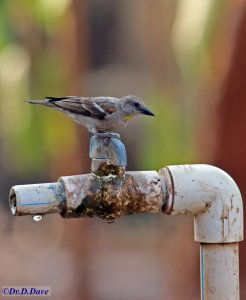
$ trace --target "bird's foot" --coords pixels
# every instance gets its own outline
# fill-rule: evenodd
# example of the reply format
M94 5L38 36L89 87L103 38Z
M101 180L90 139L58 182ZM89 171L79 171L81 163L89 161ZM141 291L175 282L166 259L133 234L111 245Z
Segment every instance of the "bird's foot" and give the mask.
M98 137L107 138L115 138L120 139L120 134L111 132L98 132L94 134L92 134Z

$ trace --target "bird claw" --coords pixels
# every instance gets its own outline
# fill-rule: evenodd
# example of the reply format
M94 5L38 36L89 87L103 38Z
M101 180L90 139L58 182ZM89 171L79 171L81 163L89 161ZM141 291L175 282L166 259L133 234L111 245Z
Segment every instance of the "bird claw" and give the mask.
M121 139L119 134L118 133L108 132L98 132L92 135L95 136L105 138L114 138Z

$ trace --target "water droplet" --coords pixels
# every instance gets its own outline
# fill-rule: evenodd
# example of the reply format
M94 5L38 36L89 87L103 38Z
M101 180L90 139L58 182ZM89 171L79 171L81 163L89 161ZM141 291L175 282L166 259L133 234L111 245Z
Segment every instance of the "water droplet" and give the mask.
M38 222L42 220L43 216L41 215L36 215L32 217L34 221Z

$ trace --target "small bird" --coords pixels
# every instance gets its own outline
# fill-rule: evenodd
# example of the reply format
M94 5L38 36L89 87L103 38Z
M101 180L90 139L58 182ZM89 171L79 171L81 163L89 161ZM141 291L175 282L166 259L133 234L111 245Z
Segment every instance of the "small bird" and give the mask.
M29 100L28 102L32 104L41 104L53 108L62 112L71 117L73 120L87 128L91 134L110 132L117 130L126 125L129 120L135 116L141 114L152 116L154 116L154 113L150 111L144 103L135 96L130 95L120 98L120 99L112 97L87 97L67 96L58 98L52 97L46 97L46 100Z

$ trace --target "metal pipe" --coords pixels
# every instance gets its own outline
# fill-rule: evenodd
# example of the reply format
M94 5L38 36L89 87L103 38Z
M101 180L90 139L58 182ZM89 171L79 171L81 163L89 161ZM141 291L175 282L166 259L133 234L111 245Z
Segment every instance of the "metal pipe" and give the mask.
M195 218L195 241L207 243L218 243L237 242L243 239L243 212L242 201L239 189L231 177L223 171L215 167L207 165L185 165L183 166L170 166L160 170L158 175L157 171L135 172L128 172L123 176L110 175L99 177L92 173L90 174L62 177L55 183L15 186L10 190L10 207L14 215L35 214L40 214L60 212L64 217L97 216L107 220L114 217L141 212L156 212L162 209L165 214L179 214L192 213Z
M149 212L153 213L161 211L163 204L163 187L160 177L156 171L149 171L143 172L139 171L137 172L128 172L123 176L118 176L112 175L100 177L94 174L90 174L62 177L59 179L58 183L31 185L23 185L15 186L11 189L10 196L10 204L11 210L14 215L30 215L52 213L60 213L64 218L77 217L98 217L104 219L110 223L116 218L126 215Z
M241 194L236 184L230 176L223 171L215 167L207 165L185 165L181 166L171 166L161 169L158 173L154 171L138 172L127 172L123 174L103 176L98 176L94 174L61 177L57 183L34 185L16 186L11 189L10 196L10 205L13 215L32 215L59 212L64 218L75 217L98 217L110 222L121 216L144 212L155 213L161 211L171 215L192 213L194 217L195 240L201 243L201 287L203 300L224 299L239 299L238 247L237 243L243 239L243 208Z
M231 300L240 300L239 291L239 266L238 243L214 244L201 243L200 248L201 270L201 299L204 300L222 300L226 299Z
M127 163L127 159L126 150L124 144L121 142L120 135L115 133L99 133L91 137L90 144L90 157L92 160L91 167L91 171L95 174L99 176L106 176L110 174L122 176L125 174L125 170Z
M127 172L125 176L105 176L101 177L91 174L75 176L61 177L60 180L64 185L65 189L66 205L66 210L63 211L62 216L67 218L72 217L83 217L81 216L98 217L104 219L109 222L112 222L116 218L137 213L154 212L160 212L163 204L162 189L160 179L156 171L140 172Z
M53 213L61 213L63 209L65 201L64 196L64 192L63 187L61 183L44 183L46 184L41 184L21 185L13 186L10 191L9 201L10 207L12 214L17 216L28 215L41 215Z
M135 172L127 172L125 176L112 175L99 177L94 174L90 174L62 177L55 183L15 186L10 190L10 206L13 214L18 215L42 213L40 214L59 212L65 217L92 216L102 217L106 220L114 216L120 216L140 212L156 212L162 209L164 213L173 215L178 214L193 213L195 222L195 240L204 243L220 243L237 242L243 240L243 210L241 194L233 179L225 172L215 167L207 165L184 165L182 166L170 166L160 170L158 175L157 171Z

